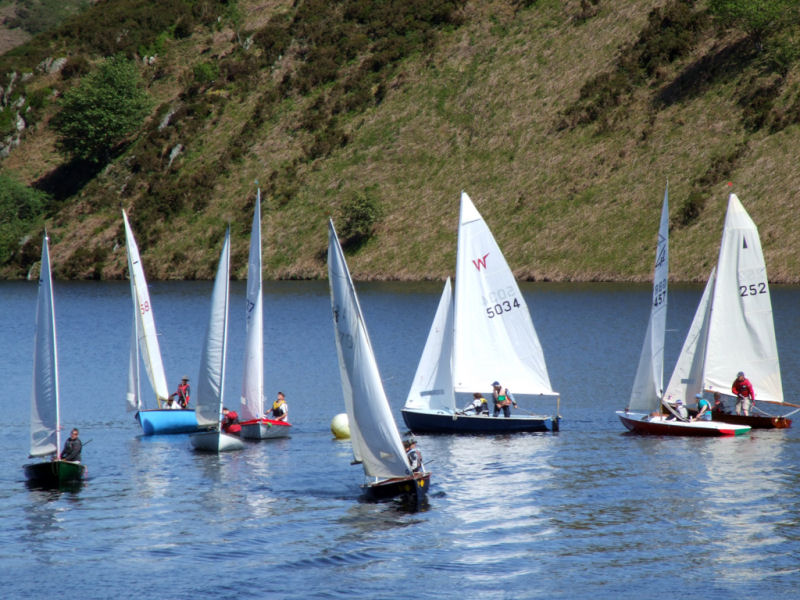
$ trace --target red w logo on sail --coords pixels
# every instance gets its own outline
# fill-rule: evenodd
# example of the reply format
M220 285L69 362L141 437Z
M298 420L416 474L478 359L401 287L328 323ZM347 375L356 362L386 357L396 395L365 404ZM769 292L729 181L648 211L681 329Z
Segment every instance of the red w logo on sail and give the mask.
M480 271L481 267L486 268L486 258L488 257L489 253L485 254L483 257L472 261L475 267Z

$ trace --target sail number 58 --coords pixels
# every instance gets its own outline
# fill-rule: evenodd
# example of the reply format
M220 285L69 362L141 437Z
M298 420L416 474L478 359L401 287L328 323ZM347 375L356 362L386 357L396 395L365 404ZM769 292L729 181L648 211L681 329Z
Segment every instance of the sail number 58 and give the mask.
M140 302L140 313L143 315L150 311L150 306L148 301L143 301L145 302Z

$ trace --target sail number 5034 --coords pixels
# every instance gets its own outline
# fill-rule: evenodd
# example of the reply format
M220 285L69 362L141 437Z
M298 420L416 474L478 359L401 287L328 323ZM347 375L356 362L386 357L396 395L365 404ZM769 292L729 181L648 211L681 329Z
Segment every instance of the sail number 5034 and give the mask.
M489 293L488 299L484 297L483 302L486 307L486 313L489 318L493 318L502 314L510 311L521 306L519 301L515 296L514 288L509 287L504 289L500 289Z
M747 285L739 285L739 292L741 297L753 296L767 293L767 285L764 281L760 283Z

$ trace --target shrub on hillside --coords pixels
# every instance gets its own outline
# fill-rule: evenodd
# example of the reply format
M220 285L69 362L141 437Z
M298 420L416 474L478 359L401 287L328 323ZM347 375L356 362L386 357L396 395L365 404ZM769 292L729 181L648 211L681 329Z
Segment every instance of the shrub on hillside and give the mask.
M383 210L378 198L374 194L372 189L357 191L346 197L340 206L337 221L339 225L339 234L345 245L351 247L361 245L374 235L375 228L383 215Z
M57 146L62 153L71 158L87 161L96 164L103 164L109 160L115 147L138 127L150 110L151 103L149 97L142 87L140 77L135 64L117 56L103 63L98 71L89 75L76 87L66 93L62 99L60 112L50 121L57 135Z
M14 179L5 175L0 175L0 265L5 265L15 256L26 234L42 219L49 201L48 196L44 193L29 187Z

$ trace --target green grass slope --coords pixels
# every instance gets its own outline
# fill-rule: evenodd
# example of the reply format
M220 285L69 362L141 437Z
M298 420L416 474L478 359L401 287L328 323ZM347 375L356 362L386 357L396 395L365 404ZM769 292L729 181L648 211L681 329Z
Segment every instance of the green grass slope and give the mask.
M161 23L145 18L150 1L99 2L54 33L43 34L0 58L0 73L32 71L25 93L43 98L18 144L0 163L0 173L51 193L49 207L0 271L7 277L24 277L34 266L43 222L51 233L53 263L59 277L120 278L127 275L120 207L129 210L149 279L211 278L226 224L232 223L234 271L243 278L256 185L262 189L265 277L278 278L325 277L326 221L332 216L341 232L359 200L367 209L368 227L348 237L348 261L358 279L442 279L454 272L459 192L467 191L493 231L513 270L522 279L575 281L650 280L662 196L669 179L671 214L671 279L703 281L715 262L729 192L737 193L759 228L771 281L800 282L799 243L794 233L800 192L794 182L800 138L800 68L797 25L786 27L756 44L743 30L722 27L703 2L616 0L460 1L262 0L171 2L173 20ZM49 121L58 109L58 97L107 56L120 52L137 60L155 107L150 117L101 170L86 174L57 153ZM37 72L36 65L45 57L68 56L66 74ZM108 17L101 34L92 29L103 13ZM112 7L135 17L111 19Z

